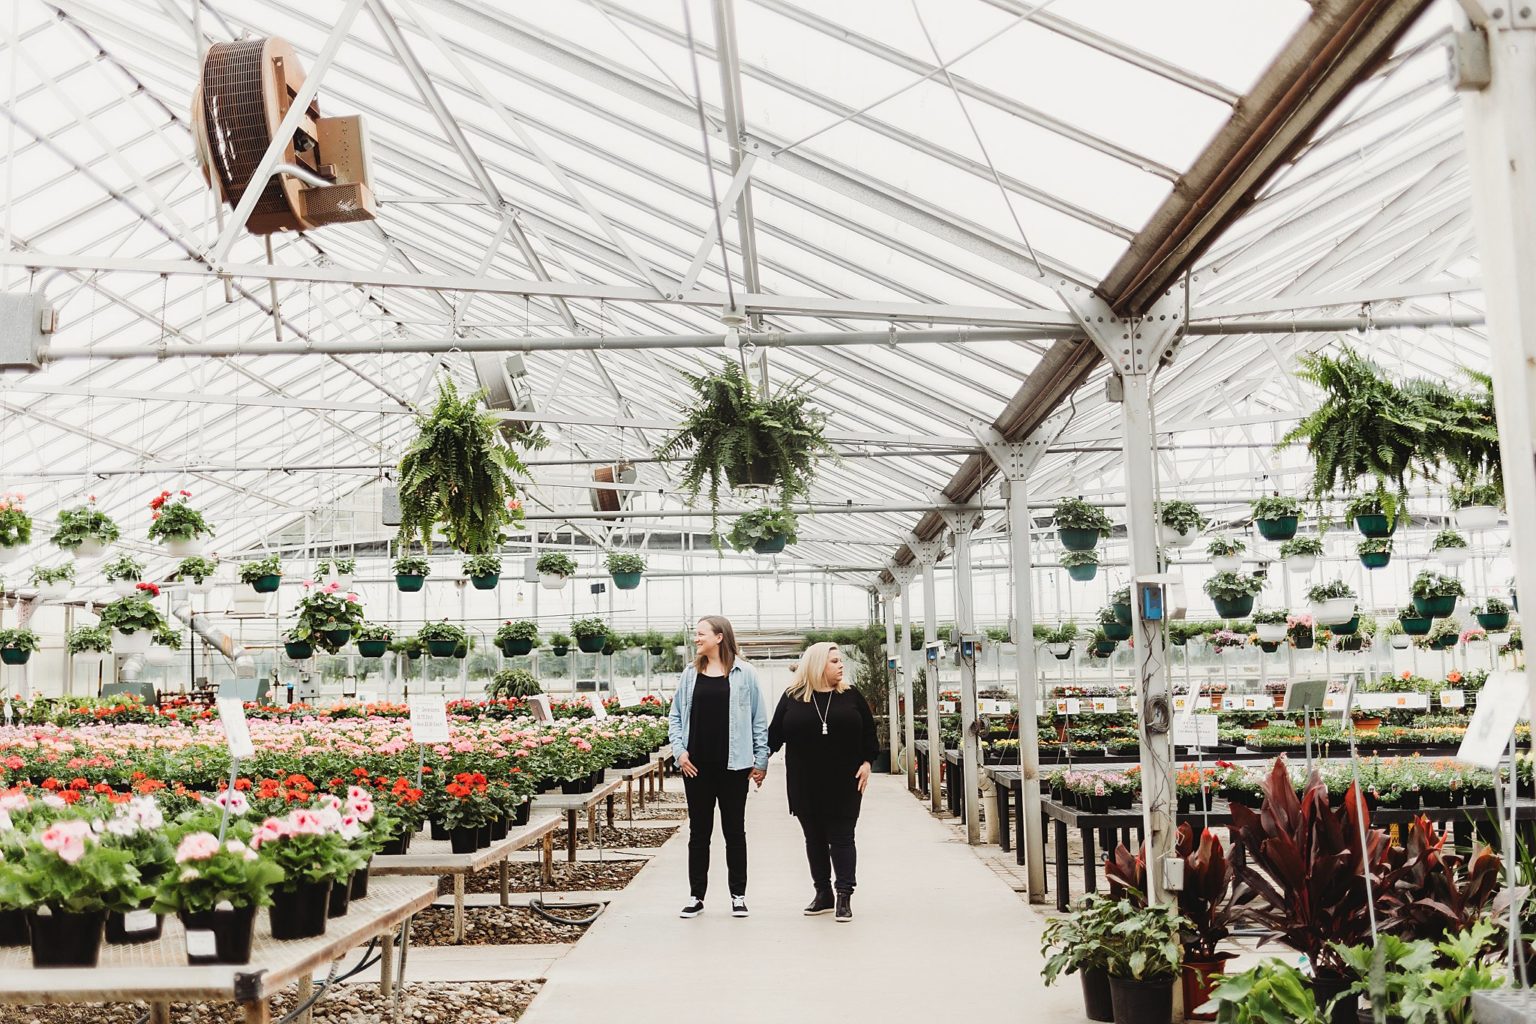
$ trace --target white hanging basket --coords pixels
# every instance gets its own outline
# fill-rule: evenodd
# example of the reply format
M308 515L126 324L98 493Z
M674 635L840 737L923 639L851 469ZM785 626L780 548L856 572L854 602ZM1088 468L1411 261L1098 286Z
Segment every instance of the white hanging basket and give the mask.
M1399 633L1391 636L1390 641L1392 649L1403 650L1408 649L1411 645L1411 637L1406 634Z
M67 596L72 588L72 584L65 582L51 582L37 584L37 599L44 602L60 600Z
M1466 562L1470 556L1469 548L1459 547L1443 547L1432 549L1431 553L1447 566L1458 566Z
M1304 574L1309 573L1315 569L1318 559L1317 555L1290 555L1283 559L1287 571L1297 574Z
M1456 510L1455 515L1458 526L1465 530L1473 531L1491 529L1498 525L1501 515L1501 510L1495 506L1468 506Z
M337 574L333 572L330 578L339 585L342 590L350 591L353 587L354 579L354 574Z
M1063 658L1071 653L1072 646L1071 642L1053 642L1046 645L1048 652L1059 658Z
M100 665L105 659L105 653L97 651L83 651L73 655L74 663L78 665L93 666Z
M152 636L147 630L139 630L132 633L123 633L114 629L112 633L112 647L114 653L130 655L137 654L146 654L151 646Z
M1352 598L1336 598L1311 605L1311 613L1315 623L1321 626L1330 626L1346 624L1354 617L1358 599Z
M205 546L203 539L195 537L187 539L170 539L165 541L163 547L167 554L176 558L186 558L201 555Z
M1165 525L1159 524L1159 534L1163 546L1181 549L1186 547L1194 541L1195 535L1194 531L1182 532Z
M12 546L0 546L0 564L8 563L21 557L26 552L26 545L19 544Z
M200 582L188 579L185 583L186 590L190 594L206 594L211 593L216 584L213 578L209 577Z
M1242 560L1240 556L1234 555L1211 556L1212 567L1215 572L1239 572L1242 567Z
M137 592L137 584L141 581L135 580L117 580L110 583L111 588L118 597L133 597Z
M1496 650L1503 647L1511 641L1511 633L1508 631L1499 631L1487 633L1488 642L1493 645Z
M564 589L568 581L568 577L558 574L545 573L540 575L540 584L542 588L549 590L559 590Z
M159 667L167 667L175 664L178 659L180 652L159 644L151 644L145 655L146 661L149 665Z
M109 545L99 540L91 538L83 541L73 549L73 556L78 559L91 559L99 557L107 551Z
M1285 640L1288 632L1288 625L1284 623L1255 623L1255 629L1261 642L1279 642Z

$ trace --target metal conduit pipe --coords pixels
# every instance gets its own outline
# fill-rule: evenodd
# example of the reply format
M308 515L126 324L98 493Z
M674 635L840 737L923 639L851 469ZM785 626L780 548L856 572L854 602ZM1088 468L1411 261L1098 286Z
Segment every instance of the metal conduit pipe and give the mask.
M254 658L228 634L219 630L209 623L206 616L197 616L188 602L173 609L173 614L190 627L207 643L225 657L231 664L238 678L255 678L256 666Z

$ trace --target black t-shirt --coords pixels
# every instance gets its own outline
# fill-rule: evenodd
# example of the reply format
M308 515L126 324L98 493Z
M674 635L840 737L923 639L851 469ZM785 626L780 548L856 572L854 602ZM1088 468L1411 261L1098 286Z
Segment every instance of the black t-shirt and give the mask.
M696 676L690 713L690 728L688 746L689 759L697 766L725 768L728 762L730 688L728 677L700 674Z

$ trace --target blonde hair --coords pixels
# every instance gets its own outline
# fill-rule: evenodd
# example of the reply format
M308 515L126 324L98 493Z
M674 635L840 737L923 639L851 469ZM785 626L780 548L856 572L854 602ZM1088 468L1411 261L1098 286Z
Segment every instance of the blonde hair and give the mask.
M831 652L838 649L838 645L831 642L819 642L809 646L801 656L786 693L792 698L809 703L816 682L825 682ZM835 692L844 692L849 688L846 671L844 677L835 688Z
M713 632L721 637L719 652L719 658L726 674L730 673L740 655L738 643L731 623L726 617L715 615L702 616L699 622L708 624ZM701 653L695 659L695 668L698 673L703 674L708 664L708 658Z

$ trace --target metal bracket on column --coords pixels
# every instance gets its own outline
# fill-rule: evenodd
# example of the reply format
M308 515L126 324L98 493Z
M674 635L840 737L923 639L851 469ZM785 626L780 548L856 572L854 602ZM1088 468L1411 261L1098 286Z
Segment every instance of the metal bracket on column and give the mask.
M1171 363L1183 337L1184 315L1186 302L1184 288L1180 285L1172 288L1140 317L1121 317L1098 295L1078 287L1058 289L1058 294L1087 334L1118 374L1148 374L1161 363Z
M914 556L914 564L918 566L935 565L943 555L945 547L942 537L926 541L918 540L915 535L908 538L907 546Z
M991 425L975 419L968 421L969 429L1006 480L1013 481L1026 480L1040 459L1063 431L1070 418L1067 412L1058 412L1049 418L1022 441L1009 442Z
M887 563L887 570L893 578L898 589L905 588L915 577L920 567L917 561L901 565L897 565L893 563Z

